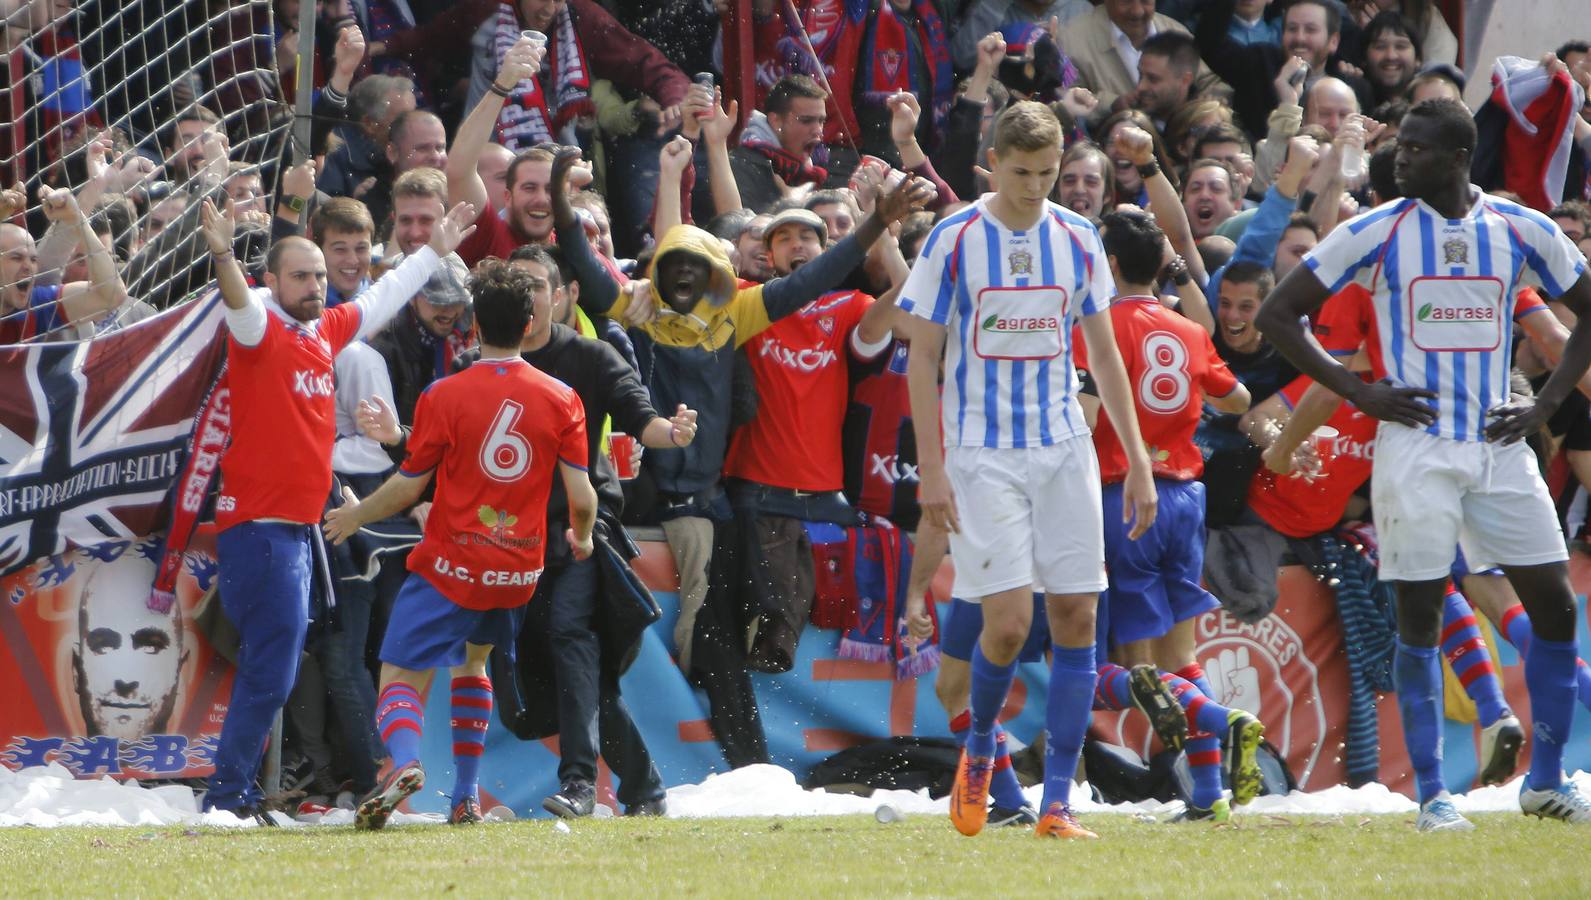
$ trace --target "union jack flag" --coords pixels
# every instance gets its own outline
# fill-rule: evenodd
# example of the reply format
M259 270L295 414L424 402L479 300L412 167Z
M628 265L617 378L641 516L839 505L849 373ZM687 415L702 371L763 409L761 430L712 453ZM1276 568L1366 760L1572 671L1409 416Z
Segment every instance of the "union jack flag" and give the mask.
M0 575L10 574L40 558L109 541L129 541L160 530L166 516L166 497L178 473L197 413L220 368L225 348L223 304L214 291L197 300L93 341L0 346Z

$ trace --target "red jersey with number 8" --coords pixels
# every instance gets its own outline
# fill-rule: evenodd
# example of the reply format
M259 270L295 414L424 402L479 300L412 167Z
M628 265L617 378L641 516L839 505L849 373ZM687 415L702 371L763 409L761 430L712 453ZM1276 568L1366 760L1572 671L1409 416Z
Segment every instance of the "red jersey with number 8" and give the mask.
M1165 307L1155 298L1131 296L1117 299L1110 308L1117 343L1128 378L1141 435L1147 447L1155 477L1184 481L1197 479L1203 472L1203 456L1192 439L1201 418L1204 397L1228 395L1238 383L1201 326ZM1093 436L1103 482L1108 484L1125 480L1128 464L1116 432L1102 408ZM1077 339L1079 369L1088 370L1085 342Z
M572 389L517 358L510 360L484 360L464 371L433 383L420 397L401 473L412 478L436 470L436 491L421 543L410 554L408 566L454 603L470 609L512 608L528 602L543 569L548 496L560 462L586 470L587 450L583 405Z

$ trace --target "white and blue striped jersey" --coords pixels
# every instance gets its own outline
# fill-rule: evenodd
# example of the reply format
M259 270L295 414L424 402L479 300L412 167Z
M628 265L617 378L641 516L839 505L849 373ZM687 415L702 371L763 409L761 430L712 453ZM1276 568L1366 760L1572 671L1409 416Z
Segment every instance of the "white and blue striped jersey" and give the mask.
M1437 418L1426 430L1431 434L1461 441L1484 441L1485 411L1505 402L1508 396L1512 327L1515 317L1542 309L1538 303L1517 301L1521 286L1539 286L1550 299L1561 295L1579 278L1586 265L1585 257L1551 220L1539 212L1487 194L1472 186L1473 203L1467 217L1449 220L1423 202L1408 198L1395 200L1355 217L1332 232L1304 257L1305 264L1334 295L1357 284L1358 289L1337 296L1328 304L1365 304L1363 336L1378 374L1401 386L1428 389L1437 395ZM1352 353L1354 337L1324 332L1317 321L1317 333L1328 350Z
M1107 311L1115 288L1099 235L1089 220L1051 202L1037 225L1025 231L1012 231L990 214L984 199L941 221L930 233L900 296L900 308L948 328L941 419L945 446L1032 449L1090 433L1076 397L1078 382L1074 368L1072 333L1078 316Z

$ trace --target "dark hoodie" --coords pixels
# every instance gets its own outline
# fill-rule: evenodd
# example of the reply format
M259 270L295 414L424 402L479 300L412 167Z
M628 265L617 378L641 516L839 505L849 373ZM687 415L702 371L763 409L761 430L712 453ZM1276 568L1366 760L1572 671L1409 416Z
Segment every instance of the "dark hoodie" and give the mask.
M698 431L692 445L682 449L649 449L644 460L660 491L674 495L697 496L715 485L722 469L730 431L730 391L734 351L757 334L838 285L864 259L865 251L852 235L789 275L764 284L740 288L732 265L719 240L696 226L676 225L664 235L646 275L654 281L650 300L659 307L658 317L642 329L633 329L641 374L657 410L673 410L682 403L698 411ZM662 300L655 283L658 264L670 253L690 253L708 261L712 269L709 289L688 315L676 313ZM609 307L580 300L591 314L619 318L631 300L623 291Z

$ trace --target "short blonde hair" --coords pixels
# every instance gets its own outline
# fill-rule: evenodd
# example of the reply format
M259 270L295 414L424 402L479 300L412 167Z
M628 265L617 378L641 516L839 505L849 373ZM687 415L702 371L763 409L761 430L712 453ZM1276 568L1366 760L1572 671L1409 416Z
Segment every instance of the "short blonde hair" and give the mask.
M1062 148L1062 134L1060 122L1048 106L1034 101L1020 101L1010 105L1000 114L995 123L992 146L996 156L1003 156L1011 150L1034 152L1049 147L1055 147L1058 153Z

